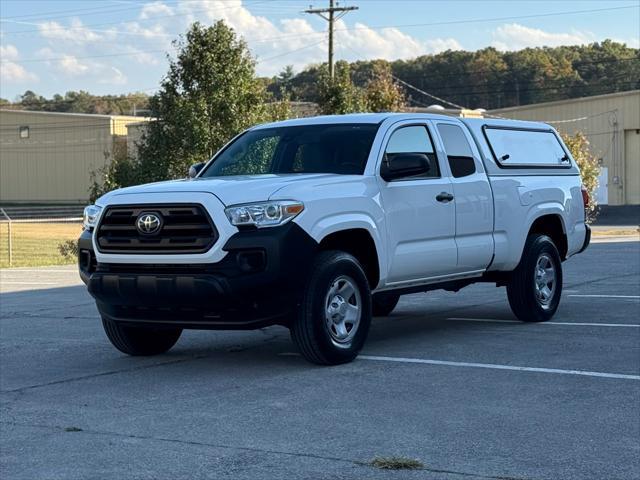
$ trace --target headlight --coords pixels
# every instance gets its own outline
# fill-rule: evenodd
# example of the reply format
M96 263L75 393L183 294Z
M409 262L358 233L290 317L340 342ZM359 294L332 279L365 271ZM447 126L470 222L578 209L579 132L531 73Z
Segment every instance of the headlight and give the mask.
M279 226L288 222L304 210L303 203L295 201L273 201L233 206L225 209L225 213L233 226L254 226L259 228Z
M90 205L85 208L83 214L83 229L90 230L96 226L97 220L102 209L102 207L95 205Z

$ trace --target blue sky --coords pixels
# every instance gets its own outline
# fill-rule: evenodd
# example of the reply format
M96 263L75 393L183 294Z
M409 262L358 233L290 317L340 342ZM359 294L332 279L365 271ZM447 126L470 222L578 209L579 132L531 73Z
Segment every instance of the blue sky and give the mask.
M289 63L299 72L305 65L326 60L326 22L315 16L302 13L309 5L326 6L327 0L170 0L148 1L118 0L0 0L0 97L11 99L29 89L46 96L81 89L97 94L116 94L137 91L153 93L167 68L165 52L172 52L171 42L195 20L208 24L222 18L244 36L258 60L257 70L260 75L274 75ZM356 0L339 2L343 5L357 5L360 9L346 15L336 26L336 58L348 60L382 58L392 60L452 49L474 50L490 46L503 50L515 50L527 47L580 44L612 38L638 48L640 33L640 0L544 0L528 1L506 0Z

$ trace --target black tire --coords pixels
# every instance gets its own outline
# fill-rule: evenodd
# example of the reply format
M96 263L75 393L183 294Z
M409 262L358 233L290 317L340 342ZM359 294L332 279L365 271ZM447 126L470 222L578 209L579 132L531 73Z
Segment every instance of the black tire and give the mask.
M126 354L134 356L150 356L164 353L174 346L182 333L182 329L178 328L151 327L126 325L118 323L103 317L102 321L105 332L114 347Z
M300 307L291 324L291 336L303 357L313 363L321 365L335 365L349 362L356 358L367 337L371 321L371 296L369 284L363 269L354 257L341 251L322 251L316 257L304 290ZM354 291L343 303L352 303L359 306L359 320L357 327L353 322L349 331L347 322L342 332L348 334L343 343L335 338L340 335L333 322L329 319L328 308L337 306L329 295L333 287L340 287L340 282L349 283ZM341 288L333 292L340 293ZM342 314L338 312L336 317Z
M526 322L543 322L551 319L557 310L561 299L563 277L561 259L557 249L551 238L545 235L533 234L527 238L520 263L512 273L511 279L507 285L507 293L510 306L513 312L519 320ZM549 288L548 278L542 275L537 276L539 261L553 267L554 274L549 276L554 278L555 288ZM547 290L540 289L540 284L547 285ZM540 270L550 270L541 267ZM548 289L549 294L545 295Z
M389 293L381 292L383 293L374 294L372 300L372 313L374 317L387 316L394 310L398 303L400 298L400 294Z

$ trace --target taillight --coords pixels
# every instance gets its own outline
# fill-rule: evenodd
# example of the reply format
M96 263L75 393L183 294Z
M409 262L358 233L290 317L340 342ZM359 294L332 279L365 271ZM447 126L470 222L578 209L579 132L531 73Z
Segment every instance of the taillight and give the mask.
M590 198L589 193L585 186L583 185L582 184L581 189L582 196L584 208L587 209L590 203Z

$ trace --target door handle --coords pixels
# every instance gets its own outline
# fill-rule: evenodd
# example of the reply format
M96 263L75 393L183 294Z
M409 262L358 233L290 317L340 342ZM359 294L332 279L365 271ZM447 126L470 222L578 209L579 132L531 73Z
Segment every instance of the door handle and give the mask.
M445 203L453 200L454 199L454 195L447 192L442 192L435 197L437 201Z

